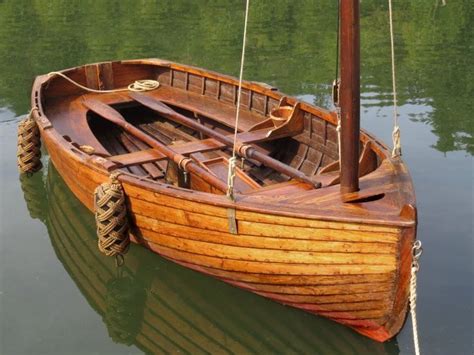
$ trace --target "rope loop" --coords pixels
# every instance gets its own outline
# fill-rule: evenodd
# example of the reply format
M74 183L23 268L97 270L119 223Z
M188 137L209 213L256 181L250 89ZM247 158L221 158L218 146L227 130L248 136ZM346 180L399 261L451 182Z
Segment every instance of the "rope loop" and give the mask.
M148 80L138 80L128 86L128 90L134 92L139 92L148 91L156 89L160 86L159 82L155 80L151 80L147 79Z

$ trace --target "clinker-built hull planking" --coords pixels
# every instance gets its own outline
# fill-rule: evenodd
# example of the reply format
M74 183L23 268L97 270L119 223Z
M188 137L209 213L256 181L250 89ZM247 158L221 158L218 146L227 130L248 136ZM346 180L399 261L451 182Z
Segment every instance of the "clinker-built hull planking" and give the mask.
M236 202L231 202L225 195L176 187L150 177L153 161L130 168L121 177L133 223L132 240L175 262L282 303L324 316L349 326L363 334L380 341L388 340L400 330L406 315L412 244L416 234L416 214L414 194L408 171L400 159L391 159L387 148L365 132L361 132L361 191L344 196L353 203L343 203L337 183L337 138L334 114L302 102L301 108L304 113L304 129L300 134L280 144L289 144L293 153L281 158L297 169L322 180L324 188L310 189L306 184L290 181L261 180L262 188L237 195ZM93 190L106 180L115 166L110 156L116 155L92 126L83 99L89 97L126 110L132 101L126 92L114 94L86 94L61 78L42 76L35 80L32 97L33 113L52 161L68 186L84 205L93 210ZM151 59L88 65L64 71L67 76L84 85L99 89L121 88L138 79L157 79L162 86L149 95L206 120L215 119L215 127L224 132L233 125L232 115L235 111L237 79L195 68L158 60ZM245 82L243 86L241 134L264 120L284 95L265 84ZM235 209L238 234L229 233L228 209ZM79 145L93 146L95 154L85 154ZM135 141L135 149L146 149ZM259 145L262 150L275 148ZM295 104L296 100L288 98L289 104Z
M134 344L145 352L154 354L174 352L178 350L196 354L211 352L217 354L229 352L243 354L251 353L296 352L302 353L317 352L363 353L386 354L397 351L395 342L385 345L371 342L322 319L307 319L302 324L300 315L294 312L279 312L276 307L250 295L238 293L239 301L233 303L228 300L237 293L224 285L219 285L206 278L181 268L173 268L165 261L155 258L149 253L136 249L129 253L121 274L117 275L114 261L103 257L98 250L92 238L94 231L91 218L86 215L76 199L72 199L52 165L48 169L46 192L42 183L27 184L32 181L23 179L23 190L32 216L39 217L47 226L52 245L59 259L92 308L101 315L113 340L120 343ZM47 201L38 205L46 193ZM123 309L122 317L115 316ZM116 292L119 287L125 294ZM260 330L257 335L252 329Z

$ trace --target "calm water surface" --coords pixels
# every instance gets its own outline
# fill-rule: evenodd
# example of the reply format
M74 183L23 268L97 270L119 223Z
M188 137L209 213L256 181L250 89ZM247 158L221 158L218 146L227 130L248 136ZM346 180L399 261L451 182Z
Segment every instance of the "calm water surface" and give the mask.
M0 327L0 354L132 354L162 352L357 354L409 354L412 350L410 321L396 339L386 344L377 344L337 324L277 304L177 266L133 245L122 273L116 271L112 261L99 255L96 249L93 217L70 193L44 153L44 169L30 178L19 178L15 160L17 124L29 110L29 92L34 75L95 61L129 58L160 57L236 75L238 70L243 19L243 1L206 1L5 1L0 1ZM396 44L403 152L415 182L419 212L419 236L425 248L419 280L418 316L423 353L427 354L473 354L473 165L474 29L473 8L471 0L431 0L395 1ZM245 78L274 84L284 92L319 105L329 106L329 84L334 77L336 8L334 0L296 1L255 1L251 7ZM363 127L389 143L391 130L390 63L386 1L364 0L362 4L362 59Z

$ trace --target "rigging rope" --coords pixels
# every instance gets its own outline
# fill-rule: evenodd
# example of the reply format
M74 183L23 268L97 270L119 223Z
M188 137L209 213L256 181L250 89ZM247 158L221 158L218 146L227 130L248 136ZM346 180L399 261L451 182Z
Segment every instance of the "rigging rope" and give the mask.
M336 129L338 142L338 151L339 171L342 165L341 162L341 109L339 103L339 90L340 86L339 71L339 60L340 38L340 0L337 0L337 18L336 33L337 31L336 40L336 61L335 78L333 82L332 95L333 103L336 109L337 123Z
M240 67L239 80L236 113L234 133L232 158L229 161L228 171L227 192L227 196L232 200L234 200L234 193L233 195L235 173L236 161L237 136L238 132L238 125L240 112L240 108L242 88L243 74L245 55L246 42L247 32L248 19L250 0L246 0L244 27L242 49Z
M415 354L420 355L420 350L418 329L416 309L417 293L417 274L419 270L419 263L418 261L423 251L421 241L417 240L413 245L412 251L413 257L411 268L410 291L409 299L410 305L410 311L412 322L413 339ZM393 23L393 19L392 0L388 0L389 10L389 22L390 30L391 52L392 79L393 91L393 129L392 136L393 142L392 159L401 156L401 146L399 120L398 116L397 101L396 79L395 60L394 34Z
M392 0L388 0L389 8L389 21L390 29L391 51L392 80L393 90L393 130L392 135L393 145L392 156L393 158L401 156L401 148L400 131L398 115L397 102L396 80L395 61L394 36L392 9Z
M138 92L148 91L153 90L159 87L160 85L159 81L149 79L145 80L138 80L132 83L126 88L115 89L107 90L100 90L89 88L80 84L67 76L60 72L53 71L47 74L49 77L56 76L60 76L74 85L86 91L94 93L114 93L127 91Z

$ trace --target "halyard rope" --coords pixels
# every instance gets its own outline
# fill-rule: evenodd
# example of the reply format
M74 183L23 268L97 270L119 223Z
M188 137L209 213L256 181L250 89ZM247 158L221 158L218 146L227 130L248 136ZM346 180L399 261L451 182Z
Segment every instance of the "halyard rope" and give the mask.
M247 32L248 19L249 9L250 0L247 0L246 3L244 27L242 48L240 68L239 79L238 91L236 113L234 133L232 158L229 160L228 171L227 192L227 196L232 200L234 200L234 184L236 161L236 150L237 142L238 126L240 111L241 95L242 89L243 73L245 57L245 53Z
M149 79L145 80L138 80L132 83L126 88L115 89L107 90L99 90L86 87L77 82L60 72L53 71L47 74L49 77L56 76L60 76L74 85L86 91L94 93L112 93L128 91L137 92L148 91L153 90L159 87L160 85L159 81Z
M333 103L336 109L337 120L337 124L336 128L338 143L338 150L339 170L342 170L341 157L341 110L339 102L339 90L340 86L339 71L339 60L340 38L340 0L337 0L337 13L336 36L336 63L335 78L333 84L333 91L332 93Z
M392 135L393 145L392 156L393 158L397 157L401 155L401 148L400 131L398 115L397 102L396 79L395 60L394 37L392 9L392 0L388 0L389 8L389 21L390 29L391 51L392 80L393 90L393 130Z

